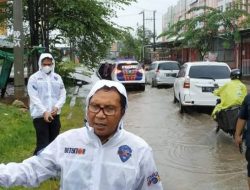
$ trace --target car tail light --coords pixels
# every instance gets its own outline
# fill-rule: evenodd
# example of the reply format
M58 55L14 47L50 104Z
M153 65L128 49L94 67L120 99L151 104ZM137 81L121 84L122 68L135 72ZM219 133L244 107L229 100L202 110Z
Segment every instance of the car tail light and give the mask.
M185 78L183 86L183 88L190 88L190 79L189 78Z
M160 73L160 70L158 68L156 71L156 72L157 77Z

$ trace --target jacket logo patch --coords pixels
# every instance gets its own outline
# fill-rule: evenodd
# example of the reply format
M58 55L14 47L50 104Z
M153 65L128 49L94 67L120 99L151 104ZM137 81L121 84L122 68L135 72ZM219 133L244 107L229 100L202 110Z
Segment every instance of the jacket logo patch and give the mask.
M76 154L81 155L85 154L85 151L87 151L83 148L67 148L65 147L64 153L71 154Z
M120 146L118 150L118 154L122 162L126 162L131 156L132 154L132 150L129 146L125 145L121 145L123 146Z
M159 172L154 172L153 174L148 177L147 178L147 183L149 187L151 184L155 184L159 182L160 181L160 177L158 173Z
M54 76L54 78L57 82L58 78L58 77Z

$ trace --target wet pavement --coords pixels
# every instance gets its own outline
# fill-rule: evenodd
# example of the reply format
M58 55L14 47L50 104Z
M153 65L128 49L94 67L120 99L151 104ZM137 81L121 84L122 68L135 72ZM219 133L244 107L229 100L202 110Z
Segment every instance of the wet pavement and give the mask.
M216 135L216 124L211 118L209 114L212 109L190 109L188 113L180 114L177 105L173 103L173 88L166 88L158 89L147 86L145 92L128 92L129 102L129 108L125 118L126 129L144 138L149 143L153 150L158 169L163 183L164 189L169 190L243 190L247 189L246 172L246 163L243 155L239 153L238 148L234 145L232 137L220 131Z

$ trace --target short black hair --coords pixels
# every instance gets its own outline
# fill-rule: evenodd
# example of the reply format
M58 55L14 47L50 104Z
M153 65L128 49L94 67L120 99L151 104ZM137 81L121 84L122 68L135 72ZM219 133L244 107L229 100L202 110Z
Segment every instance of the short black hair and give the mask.
M44 57L41 61L42 64L45 59L50 59L52 62L53 58L49 57Z

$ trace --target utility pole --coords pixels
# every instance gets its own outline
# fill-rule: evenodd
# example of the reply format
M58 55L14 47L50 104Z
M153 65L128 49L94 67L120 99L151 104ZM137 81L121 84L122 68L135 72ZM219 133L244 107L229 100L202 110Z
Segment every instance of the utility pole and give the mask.
M155 53L156 47L155 47L156 45L156 36L155 23L155 19L156 21L155 16L156 11L153 11L153 19L152 18L148 19L145 19L145 12L143 11L139 14L143 14L143 60L145 64L145 20L151 20L151 21L153 20L153 50Z
M14 92L15 98L19 99L24 97L25 87L24 78L24 74L23 55L24 51L23 34L23 15L22 4L22 0L14 0L13 8L14 28L13 34L14 48Z
M155 24L155 19L156 21L155 16L156 11L154 9L153 14L153 50L155 53L156 47L155 48L156 44L156 35Z
M142 60L145 65L145 48L144 50L145 42L145 12L143 11L138 14L141 14L143 15L143 35L142 50Z
M138 14L141 14L143 15L143 44L145 41L145 12L143 11Z
M143 13L143 45L146 45L144 44L145 42L145 12L143 11L142 15Z

